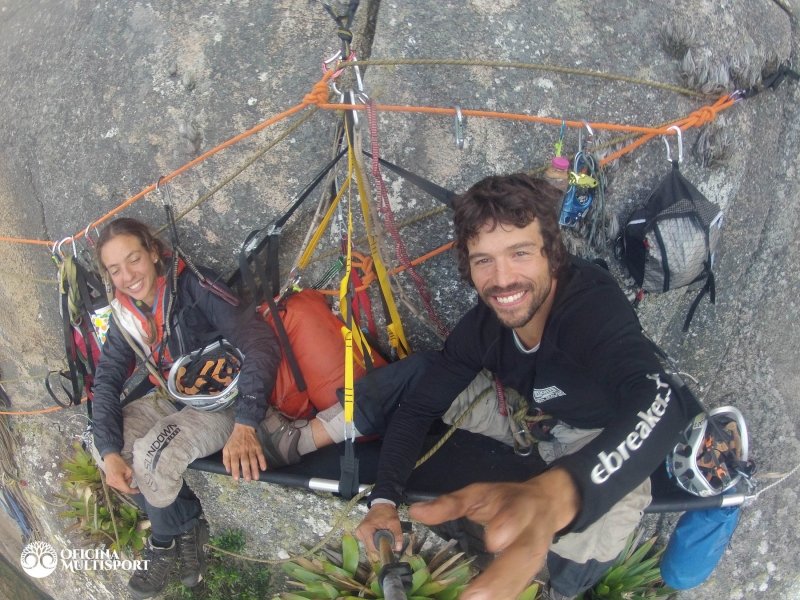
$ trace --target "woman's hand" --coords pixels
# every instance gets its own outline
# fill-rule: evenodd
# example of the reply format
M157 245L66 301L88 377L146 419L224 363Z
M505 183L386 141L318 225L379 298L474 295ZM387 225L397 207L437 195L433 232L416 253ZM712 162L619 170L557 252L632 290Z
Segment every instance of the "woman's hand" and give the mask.
M131 487L133 471L131 467L126 463L118 453L109 453L103 459L105 467L106 483L117 490L129 494L138 494L139 490Z
M223 450L223 463L228 473L232 475L236 482L240 477L240 466L245 481L258 480L260 475L259 468L263 471L268 468L261 444L253 427L236 423L232 433Z

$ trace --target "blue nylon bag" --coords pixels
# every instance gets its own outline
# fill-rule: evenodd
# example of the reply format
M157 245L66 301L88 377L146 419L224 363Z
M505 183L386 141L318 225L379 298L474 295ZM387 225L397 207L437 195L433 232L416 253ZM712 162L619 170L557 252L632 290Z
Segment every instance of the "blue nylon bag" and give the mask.
M661 567L661 575L664 582L673 589L684 590L698 586L708 578L718 563L727 546L738 523L739 515L739 506L685 512L680 518L664 552Z

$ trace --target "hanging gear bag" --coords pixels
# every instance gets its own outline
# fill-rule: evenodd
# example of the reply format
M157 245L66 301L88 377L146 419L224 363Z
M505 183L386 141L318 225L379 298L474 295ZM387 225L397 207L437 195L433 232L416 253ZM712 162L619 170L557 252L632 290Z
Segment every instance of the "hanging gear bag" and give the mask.
M69 400L66 404L55 392L48 377L45 381L47 391L56 404L63 407L80 404L84 393L87 399L88 412L93 396L93 382L97 363L108 328L110 311L101 279L97 274L87 269L71 256L65 256L59 265L59 278L60 308L62 319L65 352L68 368L57 373L63 390Z
M715 251L719 242L723 214L719 207L707 199L679 172L678 161L672 161L673 167L670 172L652 192L644 206L631 215L618 242L618 256L623 258L633 278L642 291L653 293L665 292L705 280L705 285L692 304L682 330L687 331L692 318L701 299L708 293L711 304L715 303L714 276L712 272Z

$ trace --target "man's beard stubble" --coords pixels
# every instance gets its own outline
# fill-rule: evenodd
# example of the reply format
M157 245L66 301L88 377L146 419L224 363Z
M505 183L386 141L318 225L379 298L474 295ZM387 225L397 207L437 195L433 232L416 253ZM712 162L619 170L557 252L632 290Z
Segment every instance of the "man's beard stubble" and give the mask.
M550 294L552 287L552 282L549 277L543 286L536 286L532 284L528 286L515 286L507 288L491 287L484 291L481 295L483 300L494 312L501 324L511 329L516 329L524 326L531 320ZM514 293L514 292L529 290L530 303L524 314L512 321L502 314L497 311L495 303L491 301L491 297L500 294Z

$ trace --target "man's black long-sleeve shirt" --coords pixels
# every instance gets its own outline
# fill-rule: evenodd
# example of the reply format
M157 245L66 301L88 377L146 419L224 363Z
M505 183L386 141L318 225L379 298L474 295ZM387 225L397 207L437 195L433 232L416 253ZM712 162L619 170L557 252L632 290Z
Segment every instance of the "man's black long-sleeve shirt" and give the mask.
M384 440L378 471L378 480L370 497L401 501L402 494L431 422L445 413L457 395L485 368L498 375L502 384L519 392L534 407L576 428L603 428L603 433L582 449L551 464L568 470L581 495L581 509L569 529L581 532L651 474L676 443L683 428L699 410L694 403L681 400L670 386L660 363L643 334L634 311L612 276L599 266L574 257L557 281L556 293L537 352L523 353L515 343L513 331L501 324L492 310L481 301L461 319L424 377L395 412Z

